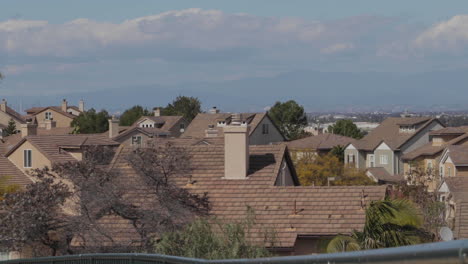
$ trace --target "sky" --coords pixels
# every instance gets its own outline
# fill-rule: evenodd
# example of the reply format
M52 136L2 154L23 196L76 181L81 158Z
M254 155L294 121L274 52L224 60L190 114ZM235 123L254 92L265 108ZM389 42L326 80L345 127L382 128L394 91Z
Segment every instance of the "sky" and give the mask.
M309 111L341 110L350 111L392 109L436 110L467 109L465 102L468 95L468 0L437 1L323 0L295 0L287 1L265 0L210 0L188 1L126 0L74 1L52 0L3 0L0 10L0 71L6 78L0 82L0 95L8 100L9 104L19 110L32 106L58 104L63 97L73 103L83 98L88 106L117 112L136 103L148 107L163 106L179 95L195 96L201 100L205 109L216 106L225 111L262 111L278 101L296 100Z

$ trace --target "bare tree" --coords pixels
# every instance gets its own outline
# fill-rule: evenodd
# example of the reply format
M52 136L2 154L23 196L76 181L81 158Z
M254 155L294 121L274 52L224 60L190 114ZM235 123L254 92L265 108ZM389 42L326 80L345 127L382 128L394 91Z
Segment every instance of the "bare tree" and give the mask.
M173 178L188 175L190 169L189 158L184 149L167 144L162 147L155 147L133 150L128 156L128 161L137 173L120 173L120 169L113 169L109 167L114 150L107 147L90 146L85 149L82 161L55 164L52 169L46 168L34 171L31 175L38 180L27 187L26 191L7 195L0 205L1 214L0 239L8 242L3 245L7 250L19 250L25 247L37 248L38 243L43 247L35 255L55 255L97 252L109 252L150 251L154 249L154 244L163 232L177 229L189 222L197 215L207 214L209 206L207 197L195 195L182 188L178 187ZM126 229L120 230L108 223L119 219L126 221L135 234L130 241L123 241L118 238L127 236Z

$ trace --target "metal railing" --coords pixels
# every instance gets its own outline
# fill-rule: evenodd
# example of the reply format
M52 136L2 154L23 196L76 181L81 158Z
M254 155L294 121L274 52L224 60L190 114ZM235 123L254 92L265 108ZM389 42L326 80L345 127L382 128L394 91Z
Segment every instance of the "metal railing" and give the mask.
M256 259L213 260L208 260L168 256L153 254L90 254L40 258L34 259L20 259L16 260L0 261L0 264L109 264L185 264L192 263L199 264L203 263L210 264L277 264L281 263L290 264L294 263L301 264L322 264L347 263L351 264L356 263L423 263L427 264L438 263L465 263L468 251L468 240L455 241L435 243L412 246L394 248L329 254L268 258Z

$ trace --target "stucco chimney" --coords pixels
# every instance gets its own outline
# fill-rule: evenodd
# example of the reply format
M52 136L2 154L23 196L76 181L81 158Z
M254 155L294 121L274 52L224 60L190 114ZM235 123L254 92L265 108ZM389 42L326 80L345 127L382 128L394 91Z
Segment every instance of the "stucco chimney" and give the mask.
M85 111L85 107L83 99L82 98L79 102L79 103L78 107L81 112L84 112Z
M159 107L158 108L154 108L153 111L154 116L157 117L161 116L161 111Z
M219 108L218 110L216 106L212 107L208 112L211 114L216 114L220 112Z
M33 135L37 135L37 124L27 123L25 124L21 124L21 135L23 138L29 136Z
M224 127L225 155L224 160L225 170L225 179L246 179L248 174L249 164L249 131L250 129L247 125L243 124L241 125L231 125Z
M0 111L5 112L6 112L7 106L7 101L4 99L2 99L0 106Z
M118 119L114 116L113 115L111 119L109 119L109 138L112 138L118 135L119 133L119 119Z
M61 109L63 112L67 112L68 106L67 100L65 99L63 99L62 102Z
M51 129L56 127L56 121L52 120L46 120L44 121L44 125L46 129L47 130L51 130Z

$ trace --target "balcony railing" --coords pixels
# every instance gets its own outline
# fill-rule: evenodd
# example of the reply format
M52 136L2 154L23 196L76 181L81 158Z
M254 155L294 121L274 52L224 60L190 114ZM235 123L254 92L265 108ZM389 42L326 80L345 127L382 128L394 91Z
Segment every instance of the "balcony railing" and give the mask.
M350 264L357 263L377 263L381 264L390 263L422 263L426 264L439 263L468 263L466 261L468 250L468 240L455 241L435 243L395 248L342 253L302 256L280 257L257 259L212 260L208 260L168 256L153 254L94 254L76 255L30 259L20 259L16 260L0 261L0 264L84 264L154 264L158 263L173 264L186 264L191 263L200 264L202 263L213 264L291 264L295 263L302 264L323 264L346 263Z

